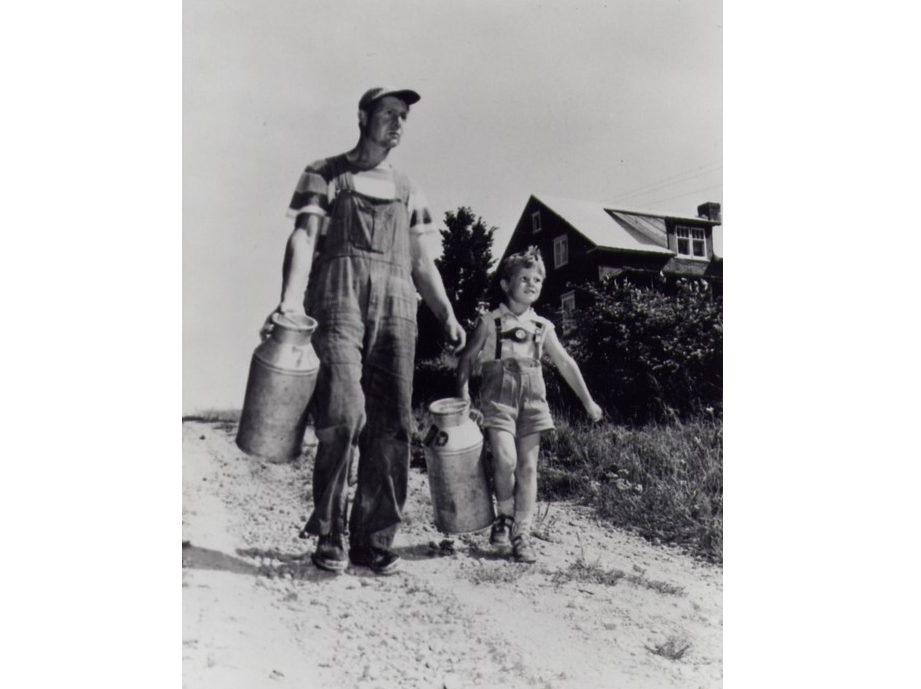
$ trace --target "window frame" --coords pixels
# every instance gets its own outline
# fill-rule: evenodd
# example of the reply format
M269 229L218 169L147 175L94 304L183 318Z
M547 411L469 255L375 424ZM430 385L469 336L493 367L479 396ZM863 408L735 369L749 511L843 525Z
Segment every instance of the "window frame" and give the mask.
M709 260L709 250L706 232L704 228L688 225L675 225L675 250L677 255L682 258L693 260L705 261ZM694 250L699 247L702 252L702 255L697 255ZM682 252L682 242L685 243L686 249Z
M554 268L558 269L569 264L569 258L568 235L563 234L553 238L553 260ZM560 254L565 254L565 256L558 256L557 247L562 247Z
M575 324L570 314L575 312L576 308L575 297L575 291L571 290L560 295L560 302L561 322L564 334L569 332L574 329ZM572 306L567 309L567 303Z
M532 228L532 234L539 233L542 229L542 220L540 210L532 212L531 216Z

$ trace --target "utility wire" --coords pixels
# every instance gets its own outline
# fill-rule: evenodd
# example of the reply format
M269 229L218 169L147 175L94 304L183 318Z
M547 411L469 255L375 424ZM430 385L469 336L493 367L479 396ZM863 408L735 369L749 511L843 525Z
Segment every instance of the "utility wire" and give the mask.
M647 202L648 205L653 205L669 201L716 188L722 188L722 184L716 184L679 195L664 199L656 200L658 201Z
M615 202L658 191L663 188L693 179L697 177L715 172L722 167L722 162L717 160L698 167L690 169L642 186L630 192L627 192L618 196L614 199ZM710 170L704 169L714 165L718 166Z
M666 184L661 184L651 188L643 192L626 197L628 199L636 199L669 189L705 176L718 172L718 169L714 169L685 177Z

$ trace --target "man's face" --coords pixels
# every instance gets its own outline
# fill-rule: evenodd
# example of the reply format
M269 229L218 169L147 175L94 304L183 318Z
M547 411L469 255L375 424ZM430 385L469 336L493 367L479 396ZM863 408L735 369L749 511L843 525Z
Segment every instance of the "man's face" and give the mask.
M395 96L386 96L374 104L373 112L368 119L364 131L364 137L374 143L388 149L392 149L399 144L405 122L409 112L409 107L399 98Z

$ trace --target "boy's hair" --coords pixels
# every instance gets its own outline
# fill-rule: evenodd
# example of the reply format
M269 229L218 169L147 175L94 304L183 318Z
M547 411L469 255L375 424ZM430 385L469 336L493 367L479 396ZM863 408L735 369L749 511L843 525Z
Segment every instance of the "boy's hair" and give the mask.
M502 280L511 281L518 269L525 268L537 268L541 274L542 277L546 277L546 269L539 250L537 246L530 246L526 251L517 253L510 256L504 262L501 275Z

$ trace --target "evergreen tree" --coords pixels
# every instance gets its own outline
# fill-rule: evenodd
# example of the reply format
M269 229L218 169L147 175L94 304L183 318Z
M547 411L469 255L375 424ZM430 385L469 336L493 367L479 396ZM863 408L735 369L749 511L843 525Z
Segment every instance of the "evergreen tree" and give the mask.
M435 262L440 272L448 296L458 320L470 335L481 307L486 299L490 275L490 267L493 260L492 249L493 235L497 228L489 226L468 207L461 206L455 211L446 212L444 218L445 229L440 229L444 253ZM431 311L423 304L419 311L419 339L417 347L417 359L433 358L440 353L443 342L440 326Z
M490 266L493 261L492 250L493 235L497 228L487 226L481 217L476 217L471 208L461 206L456 212L446 211L444 222L447 228L440 231L443 242L443 255L435 261L443 279L449 297L459 322L468 330L473 327L487 293Z

